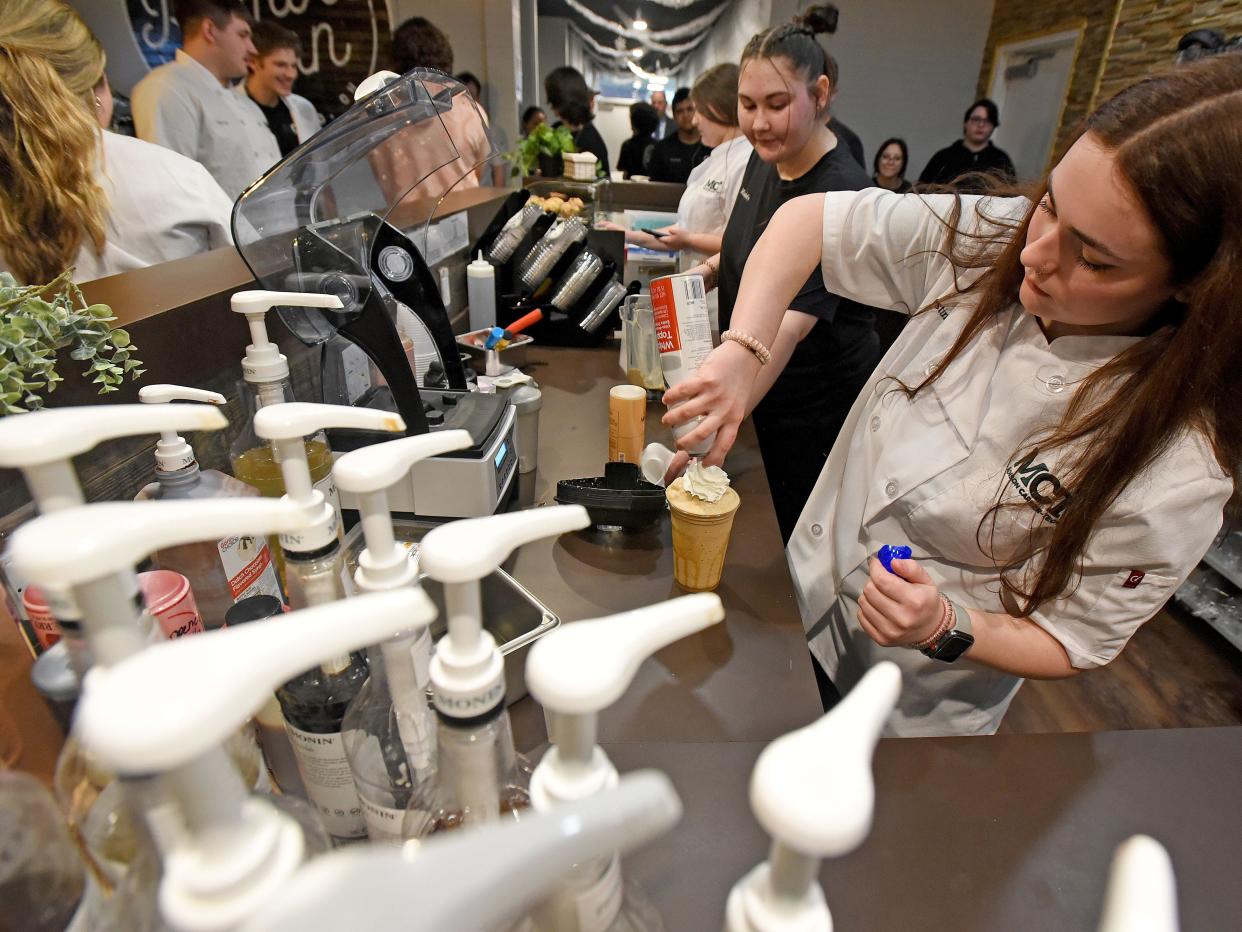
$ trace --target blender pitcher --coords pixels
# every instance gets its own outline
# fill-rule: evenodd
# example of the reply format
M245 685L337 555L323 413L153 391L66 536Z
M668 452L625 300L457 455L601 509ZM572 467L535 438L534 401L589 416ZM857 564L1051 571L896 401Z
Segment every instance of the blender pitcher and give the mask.
M629 383L646 389L650 399L659 397L665 386L656 336L650 294L628 295L622 303L620 313L623 324L624 363Z

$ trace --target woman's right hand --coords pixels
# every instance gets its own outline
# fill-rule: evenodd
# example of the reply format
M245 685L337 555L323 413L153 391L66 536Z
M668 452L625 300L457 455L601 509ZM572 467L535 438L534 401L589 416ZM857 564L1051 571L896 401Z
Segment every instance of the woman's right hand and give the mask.
M694 376L667 391L662 399L669 409L661 421L672 428L702 415L703 421L677 441L679 450L692 450L714 432L716 439L710 451L702 460L704 466L721 465L736 439L741 421L745 417L752 386L761 366L754 354L734 341L727 341L714 349Z

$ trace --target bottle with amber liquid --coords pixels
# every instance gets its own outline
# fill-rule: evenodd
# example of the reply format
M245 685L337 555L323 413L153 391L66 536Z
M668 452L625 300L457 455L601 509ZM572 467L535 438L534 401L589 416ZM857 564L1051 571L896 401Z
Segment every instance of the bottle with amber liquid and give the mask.
M268 442L258 436L254 428L254 418L258 411L271 405L294 401L287 358L269 338L265 323L265 312L276 306L340 308L340 301L332 295L255 291L242 291L231 296L231 309L247 318L252 340L242 360L243 381L239 387L243 408L242 427L230 444L230 458L234 476L252 486L266 497L281 497L286 491L280 464ZM304 437L305 453L314 487L321 492L340 520L340 501L332 476L332 456L325 430L319 429ZM286 582L283 556L274 538L270 544L282 582Z

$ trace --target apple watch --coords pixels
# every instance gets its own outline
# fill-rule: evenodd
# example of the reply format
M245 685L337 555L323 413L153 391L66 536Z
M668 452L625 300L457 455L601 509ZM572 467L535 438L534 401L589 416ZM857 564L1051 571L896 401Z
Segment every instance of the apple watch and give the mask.
M946 630L930 644L920 650L928 658L951 664L961 657L974 643L971 620L968 612L956 604L951 602L954 618L953 626Z

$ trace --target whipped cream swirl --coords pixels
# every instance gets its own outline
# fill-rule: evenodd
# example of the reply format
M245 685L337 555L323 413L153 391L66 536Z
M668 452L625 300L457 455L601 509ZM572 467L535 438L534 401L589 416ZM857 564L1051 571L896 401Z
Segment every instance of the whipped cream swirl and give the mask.
M718 466L703 467L701 463L696 461L689 466L683 475L683 489L689 494L703 501L714 503L721 499L730 486L729 475Z

